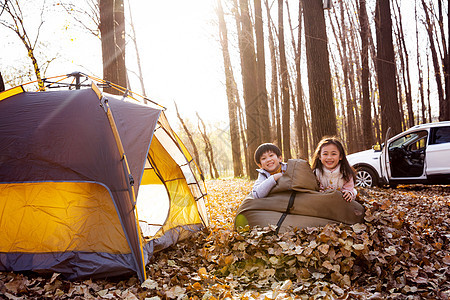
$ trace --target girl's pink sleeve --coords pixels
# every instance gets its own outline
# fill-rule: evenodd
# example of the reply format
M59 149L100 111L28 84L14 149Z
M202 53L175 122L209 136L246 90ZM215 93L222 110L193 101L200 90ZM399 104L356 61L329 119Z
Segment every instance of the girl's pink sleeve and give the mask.
M343 191L347 191L351 193L352 195L352 200L356 199L357 191L355 188L353 178L350 178L350 180L346 182L343 186L341 190Z

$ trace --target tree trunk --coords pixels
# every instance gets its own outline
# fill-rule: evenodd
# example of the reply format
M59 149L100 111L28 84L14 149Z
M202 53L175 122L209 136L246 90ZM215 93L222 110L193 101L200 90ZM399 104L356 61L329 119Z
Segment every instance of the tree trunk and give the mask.
M116 53L115 55L117 62L117 77L118 81L115 83L125 88L128 88L127 72L125 62L125 26L124 5L123 0L114 0L114 29Z
M237 90L235 89L234 78L228 47L228 35L222 7L221 0L218 0L218 6L217 10L219 21L219 36L223 55L225 72L226 86L226 90L228 102L228 111L230 126L230 136L232 152L233 168L234 176L239 177L243 176L243 169L241 157L240 143L238 119L237 118L237 104L236 98Z
M426 123L426 109L424 92L423 81L421 58L419 48L419 41L418 26L417 5L417 0L415 0L415 17L416 39L416 52L417 58L418 76L418 80L420 97L421 109L421 117L422 123Z
M450 14L448 11L447 16L447 23L448 27L447 32L448 36L447 34L447 53L448 53L446 62L447 68L445 80L446 84L446 93L448 109L447 109L450 119Z
M405 115L403 107L402 88L402 86L400 82L401 79L399 78L403 75L399 72L401 72L401 70L397 70L397 67L400 67L396 65L396 78L397 94L397 98L399 101L399 105L401 121L401 128L406 128L405 119L406 116Z
M429 10L424 0L422 0L422 5L425 13L426 19L426 29L428 34L430 45L430 50L432 55L432 59L433 63L436 82L439 102L439 121L449 120L448 115L447 103L445 101L442 82L440 64L438 59L437 52L433 35L433 25L432 25L428 10Z
M376 142L380 144L385 141L382 141L382 137L383 133L381 131L380 119L379 114L379 110L376 109L379 108L379 104L377 102L376 104L374 93L372 93L372 101L373 109L375 117L374 116L375 130L375 136Z
M400 8L398 0L395 1L397 9L398 15L396 25L397 23L398 41L398 45L400 54L399 54L401 66L403 83L405 90L405 98L407 106L408 128L413 127L415 123L413 110L411 90L411 82L409 72L410 74L409 67L409 56L406 45L403 30L402 20Z
M394 52L392 38L392 25L389 0L377 0L375 18L377 42L377 60L378 84L380 97L381 113L381 125L384 139L388 128L391 127L393 136L394 135L401 132L401 116L400 116L396 82Z
M241 141L242 139L242 145L247 145L245 126L245 122L244 113L239 99L237 99L238 113L239 126ZM250 158L249 153L246 148L246 150L244 150L244 165L246 169L244 174L248 174L251 172L248 168L252 163L248 161L252 161L251 156Z
M356 141L354 146L354 150L357 151L364 149L362 139L358 138L363 135L362 130L362 124L360 108L361 104L361 88L355 86L360 79L360 65L361 67L360 57L358 51L359 46L356 41L358 32L359 32L356 19L357 15L349 12L357 12L357 2L355 7L345 7L345 11L347 15L349 25L347 28L349 44L348 49L350 65L349 70L349 83L351 95L351 105L354 112L355 130L355 137Z
M219 176L216 165L214 159L214 155L212 146L206 132L206 128L204 123L202 119L200 117L198 113L197 112L197 116L200 123L199 123L198 127L201 134L203 138L205 145L205 153L207 157L209 164L211 177L214 179L219 178ZM200 125L201 122L202 128Z
M38 86L40 90L44 90L44 83L42 78L41 69L35 54L35 48L39 40L40 29L44 21L42 18L44 7L42 7L40 24L37 27L36 37L33 43L31 40L26 29L25 29L23 16L19 1L11 2L13 1L6 1L0 6L2 9L0 15L5 11L11 17L13 24L9 24L5 22L0 22L0 24L8 28L16 33L27 50L27 54L30 59L32 63Z
M305 27L306 45L307 65L309 86L312 130L313 136L313 143L315 146L324 135L337 135L335 107L332 96L331 81L331 77L327 44L327 39L324 15L322 7L322 1L318 0L302 0Z
M291 158L290 141L290 98L288 78L288 72L286 59L285 52L284 31L283 20L283 0L278 0L278 24L279 30L278 34L280 58L281 85L282 93L281 91L282 100L281 98L282 114L282 145L283 143L282 151L284 159L287 160Z
M297 135L299 151L299 157L307 160L309 154L308 147L308 143L305 114L303 95L303 90L301 82L301 56L302 34L302 8L301 3L299 3L298 20L298 38L296 46L292 27L291 25L292 44L294 51L295 59L296 81L296 89L297 107L295 123L296 123ZM286 2L287 10L289 15L289 11L288 2ZM288 24L291 24L290 20Z
M448 35L447 37L449 45L447 46L446 38L444 30L442 0L438 0L438 22L440 30L441 36L441 40L443 51L442 63L443 67L444 83L444 102L447 102L446 109L446 120L450 120L450 53L449 55L450 47L450 38ZM450 24L446 24L448 25L448 34L450 34ZM447 18L449 22L450 19L449 14L447 11ZM448 4L448 0L447 3Z
M103 72L103 79L108 82L127 88L128 88L125 61L125 28L124 13L123 0L99 0L100 20L99 28L101 33ZM111 87L106 87L104 91L112 94L121 95L123 92Z
M341 33L342 54L341 56L343 68L344 78L344 83L346 95L346 107L347 115L346 117L348 122L347 127L348 136L347 145L349 153L356 152L357 146L356 130L355 117L354 107L351 94L350 87L349 64L348 59L349 55L347 52L347 30L345 26L344 9L343 3L344 2L340 1L340 8L342 28Z
M278 75L276 55L276 49L274 39L272 32L272 28L273 24L270 14L270 8L267 0L265 0L265 4L267 13L268 27L268 39L270 52L271 62L271 102L270 100L271 106L272 117L273 119L272 124L274 124L275 130L273 141L280 147L282 147L281 136L281 123L279 109L278 84Z
M369 87L369 41L368 37L369 33L369 27L366 6L366 0L359 0L359 14L361 30L361 39L362 43L361 48L362 48L361 55L362 66L361 75L362 101L362 110L363 144L365 149L369 149L374 142L373 133L371 110Z
M118 82L117 73L117 62L115 58L116 54L115 40L114 27L114 0L99 0L100 18L100 22L99 27L101 34L102 55L103 69L103 79L108 82L116 83ZM118 94L116 90L110 87L106 87L103 91L114 94Z
M270 122L269 115L268 100L266 86L265 60L264 37L262 14L261 0L254 0L255 18L255 26L256 48L256 69L258 96L259 127L260 131L259 132L261 142L271 142L272 138L270 134Z
M144 97L144 102L147 103L148 101L145 88L144 80L143 76L141 63L140 54L138 49L137 40L134 24L132 17L131 6L130 1L128 1L128 8L130 12L130 24L132 36L131 37L135 49L137 64L138 69L138 73L137 75L141 86L142 94Z
M0 73L0 92L5 91L5 87L3 78L1 72Z
M200 160L199 156L198 149L194 141L193 137L191 133L187 127L184 121L179 113L176 103L175 104L174 102L177 115L178 118L187 136L193 150L195 161L196 159L199 170L202 175L204 174L201 167Z
M431 107L430 100L430 92L431 94L430 88L430 84L428 81L427 90L427 97L428 109L428 115L430 122L434 121L432 119ZM430 61L428 52L426 52L427 54L427 78L430 78L430 68L429 61Z
M252 157L260 143L259 128L259 117L257 95L256 66L254 43L251 20L250 19L247 0L240 0L239 6L240 14L236 9L236 14L239 38L239 44L241 60L241 68L243 83L243 87L246 117L247 131L247 152L248 157ZM246 162L248 163L247 168L250 179L257 179L257 172L253 165L252 161L250 159Z
M300 1L299 3L299 18L298 39L298 43L297 52L298 60L296 65L298 74L297 75L297 87L299 90L297 94L299 105L300 126L302 134L301 137L301 154L304 159L308 160L309 156L309 150L308 133L307 122L308 118L305 106L304 97L303 87L301 83L302 81L301 70L300 66L301 66L301 59L302 47L301 49L302 41L302 33L301 26L303 23L303 9Z

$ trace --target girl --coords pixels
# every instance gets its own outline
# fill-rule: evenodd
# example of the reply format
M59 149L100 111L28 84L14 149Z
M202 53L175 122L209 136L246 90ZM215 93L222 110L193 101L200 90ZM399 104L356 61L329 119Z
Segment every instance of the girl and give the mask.
M356 177L355 172L346 159L345 151L340 141L334 137L325 138L320 141L313 156L312 163L312 168L320 184L321 190L340 190L343 194L344 199L349 202L355 199L357 194L354 184Z

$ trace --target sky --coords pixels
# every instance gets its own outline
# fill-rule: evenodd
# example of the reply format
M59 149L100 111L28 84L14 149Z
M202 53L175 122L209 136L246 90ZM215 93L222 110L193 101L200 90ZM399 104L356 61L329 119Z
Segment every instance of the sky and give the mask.
M216 17L214 9L216 1L208 0L185 1L181 0L132 0L131 6L147 96L167 108L167 116L177 123L174 102L176 103L183 118L194 119L197 112L205 120L226 122L228 118L222 55L218 40L218 29L215 21ZM101 43L99 39L85 30L57 5L57 0L28 0L27 5L23 7L27 29L34 39L39 23L39 13L43 4L47 7L39 39L47 43L39 48L45 52L41 57L59 57L50 63L45 75L49 77L79 71L99 77L102 75ZM0 35L6 48L0 57L0 69L4 75L12 66L30 65L25 48L15 33L0 26ZM140 84L133 72L137 72L135 49L130 43L126 50L126 64L130 70L129 75L132 90L141 94ZM128 18L128 1L125 1L126 18ZM75 1L80 6L83 1Z

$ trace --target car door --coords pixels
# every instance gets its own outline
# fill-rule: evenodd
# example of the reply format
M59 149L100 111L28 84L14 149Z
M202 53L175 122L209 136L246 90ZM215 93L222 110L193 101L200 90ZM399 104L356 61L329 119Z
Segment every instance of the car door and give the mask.
M450 126L442 126L440 127L435 127L430 129L430 135L429 144L427 148L426 159L426 163L427 167L426 172L428 176L441 175L450 173L450 158L449 160L450 152Z
M426 179L425 165L426 161L425 162L428 135L428 131L424 130L417 130L419 131L414 131L403 134L389 141L386 147L387 154L385 158L389 161L387 165L389 169L388 175L390 180L411 180Z
M390 137L391 129L391 127L389 127L386 133L385 137L385 141L382 146L382 152L380 156L380 164L381 176L383 180L387 183L389 182L390 174L390 169L389 164L388 153L386 145L388 145L388 141Z

